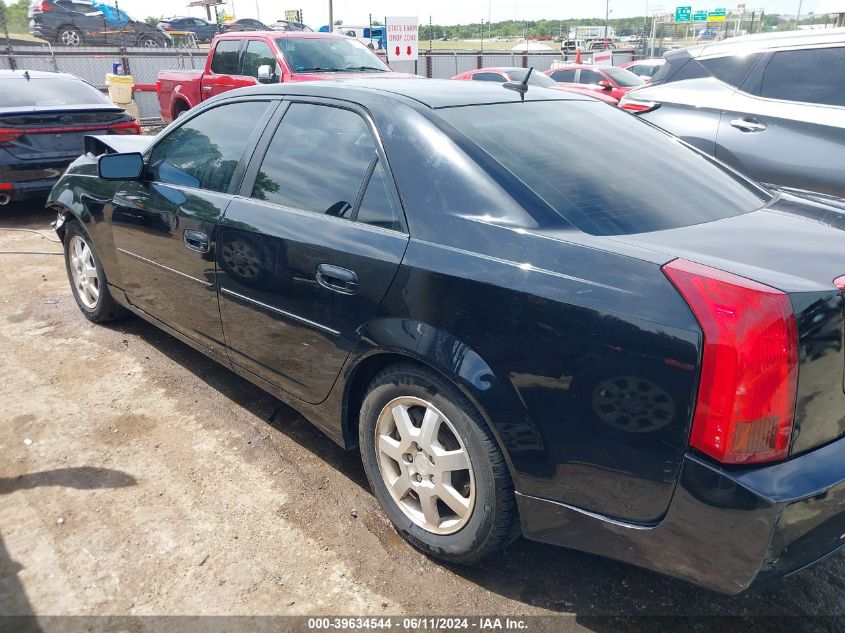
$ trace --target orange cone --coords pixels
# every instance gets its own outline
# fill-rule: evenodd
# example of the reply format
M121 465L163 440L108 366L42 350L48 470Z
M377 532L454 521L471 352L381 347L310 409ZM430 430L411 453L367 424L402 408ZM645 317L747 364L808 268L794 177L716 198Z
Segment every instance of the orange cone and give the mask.
M576 48L575 60L575 64L581 64L581 53L580 48Z

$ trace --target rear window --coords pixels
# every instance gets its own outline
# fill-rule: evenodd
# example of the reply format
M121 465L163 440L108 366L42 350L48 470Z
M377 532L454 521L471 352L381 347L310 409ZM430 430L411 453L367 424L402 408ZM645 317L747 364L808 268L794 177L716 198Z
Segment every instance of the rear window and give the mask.
M82 81L62 78L34 78L26 80L22 73L16 77L0 79L0 107L64 106L71 105L111 105L104 95L90 85Z
M677 139L623 112L594 103L575 101L547 101L460 107L440 110L439 114L498 161L577 228L594 235L618 235L669 229L717 220L746 213L761 207L770 197L766 191L725 170L708 157L688 148Z
M234 75L238 73L239 48L240 50L241 40L222 40L217 43L212 59L210 68L213 73Z

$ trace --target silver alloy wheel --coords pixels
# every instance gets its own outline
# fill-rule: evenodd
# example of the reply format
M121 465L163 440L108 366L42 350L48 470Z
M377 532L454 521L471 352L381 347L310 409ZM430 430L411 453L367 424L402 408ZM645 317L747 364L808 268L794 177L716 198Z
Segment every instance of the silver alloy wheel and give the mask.
M152 38L148 37L144 38L142 38L142 46L144 47L151 48L155 48L159 47L158 43Z
M99 280L92 250L81 236L75 235L71 240L69 248L70 267L74 285L80 300L86 308L92 310L96 308L99 300L100 290Z
M455 533L465 526L472 515L475 499L475 477L469 454L455 428L444 414L427 401L412 396L403 396L390 401L380 413L376 424L375 439L380 474L391 496L405 515L420 527L434 534L444 535Z
M78 31L71 29L66 29L61 32L60 38L63 44L67 46L77 47L81 45L81 37Z

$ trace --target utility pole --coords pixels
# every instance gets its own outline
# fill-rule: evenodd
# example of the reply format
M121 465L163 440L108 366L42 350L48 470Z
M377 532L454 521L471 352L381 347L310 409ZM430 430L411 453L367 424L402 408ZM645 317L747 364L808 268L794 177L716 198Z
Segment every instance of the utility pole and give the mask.
M794 30L799 30L800 19L801 15L803 0L799 0L798 11L796 18L796 29Z
M329 0L328 6L329 14L329 33L333 32L334 28L333 7L333 0Z
M605 46L607 46L607 41L609 38L609 0L606 0L606 6L605 29L604 36L605 42Z

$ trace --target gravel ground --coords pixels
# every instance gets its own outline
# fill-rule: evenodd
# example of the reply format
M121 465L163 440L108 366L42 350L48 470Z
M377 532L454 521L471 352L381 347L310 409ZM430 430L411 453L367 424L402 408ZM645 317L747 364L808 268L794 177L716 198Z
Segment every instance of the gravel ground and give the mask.
M838 622L805 616L842 614L845 603L845 559L839 555L774 587L738 597L721 596L657 574L595 556L519 540L506 551L474 569L447 568L428 559L406 545L391 528L368 489L358 454L342 451L294 411L202 355L135 317L104 328L86 322L71 298L61 256L0 254L0 426L0 614L79 615L256 614L439 614L570 615L557 630L619 631L618 621L605 616L681 615L802 616L768 621L766 630L830 629ZM36 205L0 207L0 227L45 229L52 216ZM31 233L0 231L0 251L59 251L59 246ZM653 628L653 620L635 620L630 627Z

